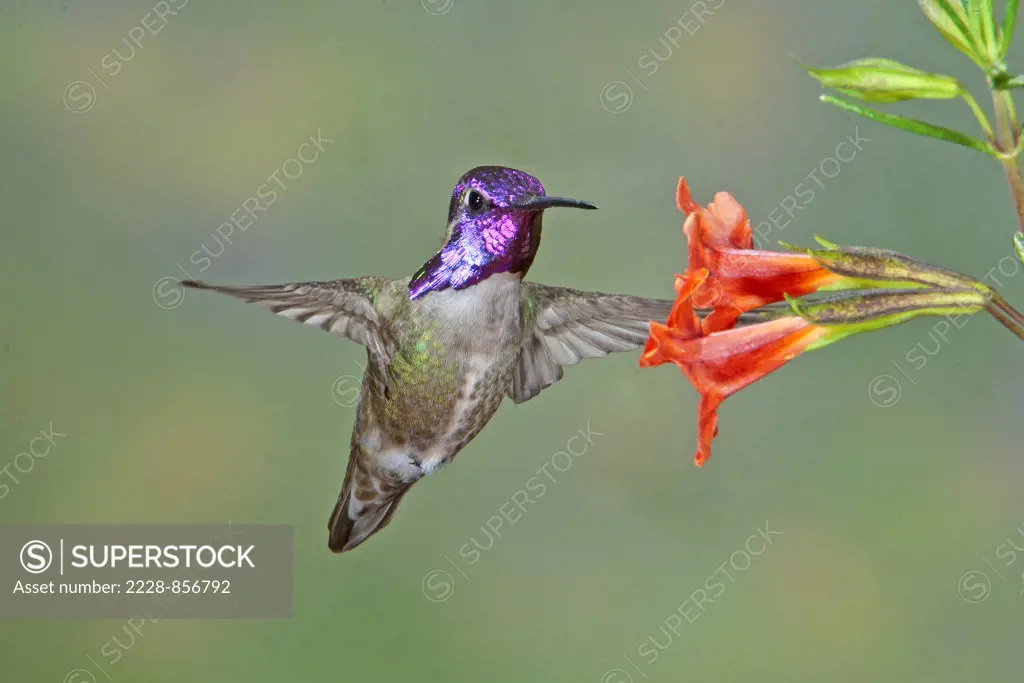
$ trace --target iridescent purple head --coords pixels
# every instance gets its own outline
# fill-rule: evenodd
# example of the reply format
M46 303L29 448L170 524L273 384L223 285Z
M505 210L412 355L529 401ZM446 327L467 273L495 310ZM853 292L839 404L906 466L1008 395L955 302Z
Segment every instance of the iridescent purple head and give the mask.
M597 209L593 204L573 199L546 196L544 188L537 179L521 171L497 166L482 166L473 169L460 178L452 193L445 242L441 250L415 273L409 285L409 299L415 299L429 292L452 288L457 290L471 286L497 273L510 272L525 275L533 261L540 243L542 214L545 209L559 206L588 209Z

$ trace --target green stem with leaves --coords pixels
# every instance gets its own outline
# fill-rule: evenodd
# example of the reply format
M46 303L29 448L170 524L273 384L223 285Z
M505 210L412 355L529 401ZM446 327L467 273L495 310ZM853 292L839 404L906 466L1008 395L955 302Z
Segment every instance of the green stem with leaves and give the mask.
M1024 87L1024 75L1012 75L1007 68L1006 59L1015 27L1019 0L1006 0L1001 27L997 24L992 0L917 0L917 4L939 32L950 44L970 58L986 75L991 92L996 125L992 126L984 112L970 93L958 80L948 75L929 72L885 58L871 57L855 60L834 68L817 68L801 65L825 87L848 97L871 103L889 103L915 99L948 100L960 98L969 106L985 135L984 140L948 128L867 107L824 94L821 100L880 123L920 135L958 144L997 158L1002 166L1009 186L1017 218L1017 226L1013 233L1013 246L1019 260L1024 264L1024 178L1020 158L1024 145L1024 139L1012 96L1012 89Z

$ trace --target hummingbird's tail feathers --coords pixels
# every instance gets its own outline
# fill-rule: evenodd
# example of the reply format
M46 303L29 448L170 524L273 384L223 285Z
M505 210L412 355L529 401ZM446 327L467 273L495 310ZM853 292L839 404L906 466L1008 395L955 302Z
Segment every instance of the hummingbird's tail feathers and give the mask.
M343 487L328 523L329 536L328 545L332 552L339 553L351 550L385 527L391 520L401 500L412 484L369 471L367 464L368 456L359 445L354 445L350 456Z
M389 355L377 314L372 302L372 296L388 282L387 278L364 277L318 282L292 283L262 286L216 286L193 280L181 281L182 287L215 291L267 309L276 314L347 338L365 346L378 361L386 365Z
M347 499L339 500L332 514L329 524L329 549L335 553L342 553L353 549L389 524L399 503L409 487L405 487L401 492L389 500L383 502L366 504L361 513L353 514Z

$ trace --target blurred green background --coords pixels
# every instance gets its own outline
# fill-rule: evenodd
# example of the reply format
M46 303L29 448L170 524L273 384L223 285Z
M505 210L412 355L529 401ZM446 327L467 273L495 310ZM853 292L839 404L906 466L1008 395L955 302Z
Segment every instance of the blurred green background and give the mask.
M3 523L281 523L295 527L294 617L283 621L163 621L149 626L114 665L99 654L113 636L126 643L123 620L0 622L3 680L58 681L76 667L115 681L578 681L1001 680L1018 675L1024 560L1007 553L1007 539L1024 548L1019 415L1024 395L1020 343L988 317L958 329L924 320L811 353L725 403L711 461L694 468L696 393L673 367L639 371L635 352L569 368L564 381L525 405L506 405L452 467L418 485L387 530L350 555L327 552L325 524L342 480L354 408L331 391L338 379L359 375L363 349L223 297L188 294L180 304L159 282L188 273L218 283L257 284L372 274L409 275L439 247L451 185L479 163L515 166L538 176L550 191L595 201L600 212L553 212L531 278L549 284L668 297L686 256L673 189L684 173L700 201L730 190L759 224L815 172L815 198L767 238L809 244L816 233L838 242L891 248L981 277L1010 255L1013 211L998 164L980 154L875 125L815 101L821 89L792 60L828 65L880 55L963 78L985 96L977 69L937 35L912 1L708 0L709 17L685 2L390 0L368 3L171 0L159 5L179 12L157 21L151 2L0 1L3 105L0 116L2 467L50 424L67 436L0 500ZM250 226L221 248L213 232L318 130L331 142ZM459 549L489 544L481 527L546 464L557 481L472 564ZM724 591L691 623L669 616L728 562ZM960 102L894 108L976 134L976 122ZM601 434L565 473L551 470L552 456L586 425ZM1010 301L1024 307L1024 277L1008 258L995 273ZM743 543L766 525L781 534L745 568ZM832 178L837 145L859 129L868 142ZM129 43L145 15L157 34Z

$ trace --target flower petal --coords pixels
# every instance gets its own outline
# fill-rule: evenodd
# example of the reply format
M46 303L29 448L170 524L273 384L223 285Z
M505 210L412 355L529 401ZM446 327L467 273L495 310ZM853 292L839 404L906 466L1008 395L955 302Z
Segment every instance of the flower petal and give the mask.
M753 245L752 230L746 212L736 199L730 194L726 192L719 192L712 203L708 205L708 211L720 221L727 228L726 236L731 247L738 249L751 249Z
M672 334L672 330L664 327L655 334L655 324L652 324L652 335L641 361L642 367L673 361L702 395L699 411L699 428L696 464L701 466L710 455L711 441L717 432L717 409L719 404L733 394L777 369L827 334L827 328L814 325L794 315L759 324L715 333L705 337L686 339Z
M811 256L768 251L728 249L706 252L706 268L712 273L702 290L713 292L715 296L711 304L702 303L710 297L708 294L694 302L697 307L712 307L714 312L703 321L705 334L730 329L742 313L773 303L783 301L786 295L800 297L817 291L824 286L834 287L845 281L843 277L831 272Z
M697 448L694 458L695 465L700 468L709 459L711 442L718 433L718 420L717 409L724 398L714 393L702 394L698 408L698 427Z
M677 187L676 196L677 207L683 212L688 215L697 212L702 208L693 200L687 183L684 177L680 177Z
M743 313L771 303L782 301L785 295L799 297L813 292L823 286L834 286L844 278L831 272L812 255L759 250L753 249L752 230L745 210L730 193L719 192L705 210L693 200L685 178L681 178L677 190L677 203L680 209L689 213L682 229L688 240L688 269L682 280L704 269L710 272L710 277L701 277L695 286L689 289L692 307L714 310L703 322L704 334L730 329ZM677 278L676 284L677 300L687 286ZM672 327L677 316L672 316L667 324Z
M705 253L704 234L701 225L701 213L692 213L686 219L683 226L683 232L686 237L688 245L688 260L687 271L697 270L705 267Z
M677 336L682 339L687 339L700 336L703 328L701 322L694 309L695 305L694 291L702 286L708 275L707 271L702 269L688 275L684 277L681 286L677 288L678 294L666 322L667 326L676 332Z

